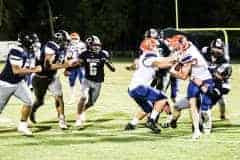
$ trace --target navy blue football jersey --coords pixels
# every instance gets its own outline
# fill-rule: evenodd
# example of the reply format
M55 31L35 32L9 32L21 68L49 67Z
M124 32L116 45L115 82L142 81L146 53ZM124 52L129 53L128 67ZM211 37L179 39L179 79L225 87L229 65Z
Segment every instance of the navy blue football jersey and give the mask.
M17 48L12 48L9 52L8 56L7 57L6 63L0 75L0 80L8 82L14 84L19 82L25 78L25 75L22 75L14 74L12 69L12 65L16 65L22 68L26 67L31 66L31 64L27 64L31 62L30 59L31 57L27 56L31 54L27 54L21 47L15 47Z
M88 81L89 80L96 82L103 82L104 80L104 68L105 60L108 59L109 59L109 53L107 51L103 50L102 50L98 53L94 53L90 51L86 51L79 55L79 58L83 60L83 66L85 70L85 77Z
M53 63L62 63L64 62L65 54L65 50L61 49L59 45L52 41L48 41L42 48L41 50L40 61L39 59L38 64L42 66L43 69L42 72L36 74L40 75L47 76L50 78L54 76L56 74L57 70L50 70L49 66L46 65L45 60L46 53L49 54L53 54L55 58L54 59Z

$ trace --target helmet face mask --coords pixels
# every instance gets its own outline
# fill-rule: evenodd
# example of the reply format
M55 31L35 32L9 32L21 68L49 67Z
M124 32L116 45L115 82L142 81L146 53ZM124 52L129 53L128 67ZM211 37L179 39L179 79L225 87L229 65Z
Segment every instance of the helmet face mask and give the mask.
M21 46L25 48L30 52L34 52L35 48L35 44L37 43L41 43L39 41L39 39L36 33L24 33L22 32L18 34L18 41L21 45Z
M224 56L224 48L225 46L223 41L221 40L223 39L218 38L217 39L212 41L210 45L210 50L213 56L217 58L218 57Z
M86 39L86 43L88 48L91 52L96 53L96 54L100 52L102 48L102 44L100 40L97 36L93 35L91 36Z
M68 33L69 32L67 32L63 30L59 30L59 31L55 33L53 38L54 42L55 42L62 48L67 48L67 47L69 44L71 40L71 38Z

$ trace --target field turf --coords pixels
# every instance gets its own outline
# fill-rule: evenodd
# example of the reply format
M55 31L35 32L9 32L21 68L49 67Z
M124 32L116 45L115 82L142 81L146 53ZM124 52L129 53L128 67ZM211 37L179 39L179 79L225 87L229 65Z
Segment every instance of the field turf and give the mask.
M144 121L141 122L138 128L134 131L123 131L124 127L138 109L137 105L130 99L127 93L127 89L132 73L125 70L125 66L131 61L115 60L117 71L113 73L106 70L106 78L99 98L96 104L87 113L87 121L84 130L78 130L74 127L76 106L76 102L73 104L68 104L70 98L66 78L61 75L64 86L64 93L66 117L70 129L62 132L58 127L53 98L50 94L47 95L45 105L38 111L37 116L38 124L31 126L35 137L25 137L20 135L16 130L16 124L19 122L21 102L15 98L11 98L3 113L0 116L0 160L91 160L95 159L108 160L141 160L202 160L240 160L240 109L240 66L237 62L233 64L233 74L231 82L232 90L227 98L228 102L227 109L229 120L223 121L219 120L219 107L215 106L213 111L214 123L213 133L210 135L203 135L200 140L196 141L191 140L191 124L188 110L184 110L177 129L162 129L162 133L158 135L154 134L149 130L144 127ZM166 115L162 114L160 122L165 121ZM186 83L182 83L182 89ZM77 102L78 96L75 97Z

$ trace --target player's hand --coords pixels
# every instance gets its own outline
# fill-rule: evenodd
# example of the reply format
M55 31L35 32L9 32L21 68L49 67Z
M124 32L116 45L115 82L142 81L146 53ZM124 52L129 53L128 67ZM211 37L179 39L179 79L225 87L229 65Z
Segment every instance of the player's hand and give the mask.
M196 85L201 86L203 82L201 79L197 78L193 78L191 79Z
M81 65L79 64L81 64L79 60L75 60L71 59L73 60L68 60L67 64L68 62L68 67L76 67Z
M179 71L182 69L183 65L182 63L178 63L174 66L174 70Z
M42 71L42 67L40 65L36 66L34 69L33 67L33 72L36 73L37 73Z
M101 58L101 62L105 63L108 62L106 58Z
M70 74L70 72L68 70L64 70L64 76L69 76Z

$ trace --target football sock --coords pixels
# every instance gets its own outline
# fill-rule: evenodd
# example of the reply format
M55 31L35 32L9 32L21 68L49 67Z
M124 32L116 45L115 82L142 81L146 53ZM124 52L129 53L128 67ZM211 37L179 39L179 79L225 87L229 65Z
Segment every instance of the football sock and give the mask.
M135 117L134 117L130 123L135 126L136 125L137 125L139 120Z
M157 117L159 113L158 111L154 110L151 112L150 118L154 120L154 122Z

